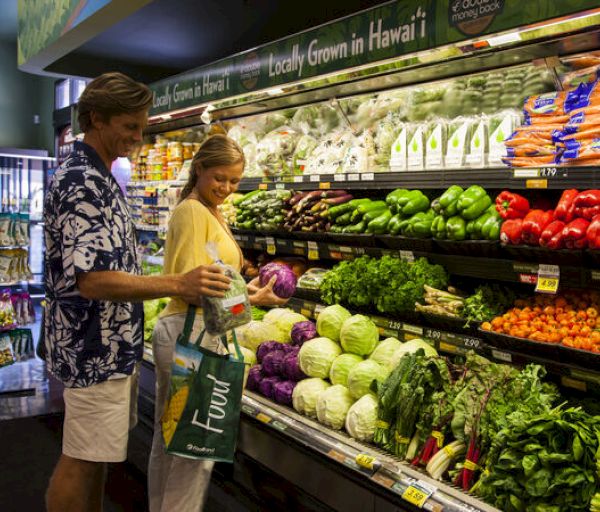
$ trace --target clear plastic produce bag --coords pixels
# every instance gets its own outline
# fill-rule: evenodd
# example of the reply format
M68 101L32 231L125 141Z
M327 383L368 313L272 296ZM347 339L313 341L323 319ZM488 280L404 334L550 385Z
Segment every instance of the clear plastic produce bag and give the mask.
M251 308L246 283L241 274L231 267L225 264L219 259L218 252L215 245L209 241L206 246L207 251L217 265L222 266L226 275L231 278L231 285L224 298L206 297L202 297L202 302L203 316L207 333L213 335L223 335L233 329L249 323L252 319L251 314Z

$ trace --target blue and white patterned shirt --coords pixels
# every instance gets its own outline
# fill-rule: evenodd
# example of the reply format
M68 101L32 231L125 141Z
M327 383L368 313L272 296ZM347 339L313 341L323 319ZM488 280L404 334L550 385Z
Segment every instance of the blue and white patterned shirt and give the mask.
M45 287L47 300L44 330L46 357L50 372L68 387L85 387L110 379L122 378L132 373L136 362L141 361L143 349L143 304L87 300L80 295L76 287L77 273L96 271L121 271L133 274L141 274L136 248L136 234L129 210L120 187L95 150L87 144L76 142L74 150L52 178L45 200L44 211L46 253L45 264Z

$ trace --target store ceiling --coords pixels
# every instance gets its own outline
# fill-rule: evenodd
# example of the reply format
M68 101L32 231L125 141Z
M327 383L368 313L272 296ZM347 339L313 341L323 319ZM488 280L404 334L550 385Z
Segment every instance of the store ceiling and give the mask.
M268 0L155 0L61 59L46 68L48 72L77 76L90 77L108 70L118 70L129 74L140 80L149 82L192 69L219 59L327 22L385 2L380 0L346 0L342 3L320 0L284 1Z

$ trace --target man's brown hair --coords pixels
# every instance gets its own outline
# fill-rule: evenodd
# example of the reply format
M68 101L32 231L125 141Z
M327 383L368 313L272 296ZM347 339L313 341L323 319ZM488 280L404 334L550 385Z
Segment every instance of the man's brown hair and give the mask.
M109 72L99 76L89 83L81 95L78 102L78 121L82 131L87 132L91 127L91 112L93 111L99 114L102 119L107 122L114 115L135 113L149 108L152 104L153 95L150 89L144 84L135 81L129 77L119 72Z

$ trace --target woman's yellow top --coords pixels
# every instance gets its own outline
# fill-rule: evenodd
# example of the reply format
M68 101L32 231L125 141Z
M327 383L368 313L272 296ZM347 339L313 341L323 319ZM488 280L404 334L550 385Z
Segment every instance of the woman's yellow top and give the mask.
M207 242L211 241L215 243L221 260L226 264L240 271L242 266L243 257L239 247L232 236L213 214L201 203L194 199L184 199L174 210L169 223L165 247L164 264L164 275L185 273L201 265L208 265L214 262L207 252L206 247ZM161 317L187 312L188 304L175 296L161 313Z

